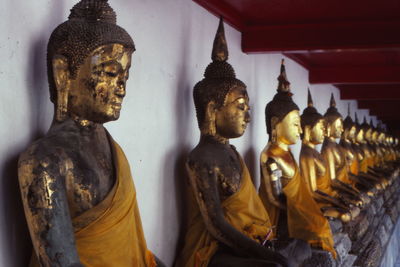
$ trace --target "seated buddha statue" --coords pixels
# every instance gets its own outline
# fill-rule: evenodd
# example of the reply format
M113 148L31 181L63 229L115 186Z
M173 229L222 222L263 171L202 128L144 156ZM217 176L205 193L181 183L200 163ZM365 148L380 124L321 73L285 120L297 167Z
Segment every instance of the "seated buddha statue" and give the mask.
M184 245L176 264L177 267L201 266L217 267L232 266L295 266L310 253L306 243L293 243L278 252L273 250L272 240L274 236L269 216L261 201L253 184L248 170L242 158L233 145L229 145L229 139L242 136L250 120L249 109L249 98L246 90L246 86L242 81L238 80L232 67L227 61L228 57L228 50L224 32L223 22L221 18L215 38L212 53L212 61L205 70L204 78L194 86L193 94L197 117L201 135L198 145L190 152L186 163L189 179L187 186L188 204L188 225Z
M260 159L261 175L261 183L259 191L260 196L268 212L272 224L276 226L277 239L281 239L294 238L303 240L307 242L313 247L322 249L331 252L334 257L336 256L331 230L327 218L325 218L318 205L315 201L306 181L301 175L297 164L290 150L290 146L297 142L302 131L298 106L293 102L290 90L290 82L287 80L284 62L282 59L281 70L278 80L278 85L277 92L272 101L267 104L265 111L267 131L269 136L269 140L266 146L261 153Z
M343 122L343 128L344 130L341 136L339 144L344 152L347 167L347 171L349 175L350 184L355 191L360 195L360 197L364 204L370 203L370 199L367 192L360 191L357 187L358 184L364 182L359 179L358 175L359 171L359 162L357 158L357 153L354 149L352 145L355 139L356 129L356 125L353 121L350 115L350 103L348 106L348 114ZM369 194L372 195L372 193Z
M336 198L337 193L331 186L331 181L327 173L327 168L325 160L320 153L316 150L316 146L322 143L325 135L324 122L323 116L314 107L310 91L308 89L308 106L304 110L301 116L302 136L302 145L300 155L300 168L301 174L307 182L315 200L319 205L325 216L328 217L339 219L343 222L349 222L351 219L351 214L347 211L348 207L341 200Z
M365 141L364 136L365 136L364 131L365 128L360 125L358 118L357 113L355 113L355 126L356 128L355 137L353 140L352 147L358 161L358 165L357 178L359 189L364 191L368 191L368 195L371 196L375 195L378 191L382 189L381 185L379 183L379 179L373 176L368 174L368 160L366 156L362 145ZM378 152L382 154L382 151Z
M362 202L357 191L352 186L352 182L349 178L346 160L346 156L340 145L335 140L341 137L343 130L343 122L342 115L338 112L333 94L332 93L329 107L324 115L326 130L326 136L321 149L321 153L327 164L328 173L327 174L331 180L331 184L337 193L337 197L340 197L350 208L353 218L357 217L359 210L356 206L361 206Z
M69 19L57 27L51 35L47 50L47 61L51 100L54 104L55 115L49 130L45 136L31 144L27 150L20 155L18 173L25 214L34 250L30 266L157 266L164 266L147 248L140 217L137 200L128 162L122 150L103 126L107 122L116 120L120 117L121 105L126 92L126 84L131 63L131 56L135 49L131 36L122 28L116 24L116 14L106 1L82 0L72 8Z

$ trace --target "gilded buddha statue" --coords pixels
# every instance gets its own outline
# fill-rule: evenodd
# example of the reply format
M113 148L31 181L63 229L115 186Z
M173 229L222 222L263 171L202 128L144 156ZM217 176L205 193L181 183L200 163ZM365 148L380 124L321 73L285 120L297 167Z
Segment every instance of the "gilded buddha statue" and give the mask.
M363 187L367 189L371 192L376 194L376 191L380 192L384 189L384 185L380 178L376 176L369 171L369 167L372 159L370 151L367 145L365 137L367 132L370 128L365 119L364 120L363 124L359 124L357 113L355 116L356 134L353 145L353 149L356 151L357 155L359 169L358 172L359 181L362 183ZM378 138L379 141L379 135Z
M326 128L326 136L321 149L321 153L326 162L328 171L327 174L331 181L331 185L337 193L336 195L346 202L350 209L353 218L357 217L360 211L356 206L362 206L363 203L359 196L359 192L352 187L352 182L349 177L346 159L346 155L336 140L342 136L343 130L343 122L342 115L338 112L333 94L332 93L330 101L330 106L324 115Z
M343 122L343 128L344 130L341 136L339 145L340 145L344 153L345 158L347 167L347 172L349 176L349 183L352 187L359 195L364 204L370 203L370 199L368 195L372 196L373 194L372 192L364 191L359 190L358 185L364 181L358 177L359 169L359 162L357 152L353 146L353 143L356 137L356 125L352 119L350 115L350 103L348 106L348 114Z
M128 162L122 150L102 125L107 122L117 120L120 115L122 102L126 92L126 84L131 63L131 56L135 49L133 41L129 34L116 24L116 14L105 0L82 0L71 9L71 13L68 20L57 27L51 35L47 50L47 61L51 100L54 104L55 115L52 123L46 135L29 146L27 150L20 155L18 169L21 192L26 217L34 249L30 266L164 266L147 248Z
M268 103L265 110L267 131L269 136L269 140L260 157L261 177L261 183L259 191L260 196L270 216L271 223L277 226L276 232L278 239L294 238L306 241L313 247L320 248L331 252L335 258L336 253L333 246L333 240L329 222L324 216L314 199L306 181L301 175L297 164L290 150L289 146L295 144L298 140L302 132L298 105L293 102L290 90L290 83L287 79L286 72L283 60L282 60L280 76L278 78L279 82L277 92L272 101Z
M191 151L186 163L189 179L187 186L188 196L188 226L183 250L180 254L176 266L219 266L295 266L310 253L306 243L295 243L277 252L272 251L273 244L271 240L274 236L269 216L262 203L253 184L248 170L242 158L233 146L229 144L229 139L242 136L250 120L249 109L249 99L245 84L237 78L231 65L227 62L228 52L222 18L214 40L212 55L212 61L205 70L204 78L194 86L193 94L199 128L201 135L198 145Z
M309 186L314 198L317 202L326 217L329 217L339 219L343 222L349 222L351 219L351 214L348 210L348 207L341 200L336 198L337 192L331 187L331 180L327 173L327 165L325 160L320 153L316 149L316 145L322 144L324 140L325 134L324 118L316 109L313 105L312 97L310 92L308 89L308 106L304 110L301 116L302 136L302 145L300 155L300 168L301 174Z

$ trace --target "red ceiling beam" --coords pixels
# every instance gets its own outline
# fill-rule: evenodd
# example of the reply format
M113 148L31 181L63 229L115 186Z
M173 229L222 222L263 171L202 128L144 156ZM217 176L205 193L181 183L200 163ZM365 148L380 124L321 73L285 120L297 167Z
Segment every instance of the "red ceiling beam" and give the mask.
M383 84L385 85L380 84L374 85L368 84L366 85L336 85L340 90L341 99L347 99L370 100L381 100L400 99L400 84Z
M233 26L235 28L240 31L244 30L245 24L244 19L240 13L222 0L192 0L195 2L200 5L206 9L210 12L217 16L221 16L223 17L225 22L227 22Z
M242 39L242 49L245 53L276 52L289 52L314 51L316 52L338 50L396 48L400 47L400 21L368 21L366 22L345 22L326 24L279 25L247 27L247 29L241 29L243 34ZM211 3L216 1L207 1Z
M342 67L339 66L335 67L321 67L319 68L315 67L309 69L309 82L313 84L357 84L382 83L386 84L393 83L400 83L400 66L371 66L349 67Z

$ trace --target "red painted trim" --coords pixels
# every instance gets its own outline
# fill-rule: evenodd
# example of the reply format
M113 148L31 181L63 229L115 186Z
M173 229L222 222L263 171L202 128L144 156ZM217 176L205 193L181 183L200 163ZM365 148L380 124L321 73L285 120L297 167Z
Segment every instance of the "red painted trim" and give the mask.
M395 34L400 32L400 21L382 21L378 22L372 21L366 22L346 22L327 24L311 24L289 25L261 26L248 27L248 29L242 32L242 49L244 53L273 52L308 52L313 51L317 52L337 50L365 49L396 48L400 47L400 34Z
M211 13L219 17L219 16L223 16L225 22L226 22L239 31L243 31L246 25L242 16L240 13L227 4L222 0L192 0L207 10Z
M315 68L311 68L309 72L309 82L313 84L354 84L359 83L363 84L374 83L400 83L400 66L366 66L364 67L333 67Z
M400 84L387 84L383 85L377 84L379 85L336 85L340 89L341 95L341 99L348 99L369 100L381 100L400 99Z

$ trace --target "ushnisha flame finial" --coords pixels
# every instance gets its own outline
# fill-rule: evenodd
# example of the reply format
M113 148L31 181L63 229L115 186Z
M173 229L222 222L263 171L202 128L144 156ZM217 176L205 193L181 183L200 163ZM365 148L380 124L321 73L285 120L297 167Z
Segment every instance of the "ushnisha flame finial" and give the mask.
M347 115L349 118L351 113L350 112L350 103L348 103L348 113Z
M308 90L308 103L307 101L308 107L313 107L313 101L310 91L309 87Z
M355 111L355 122L358 126L359 124L359 122L357 113Z
M336 103L333 93L331 93L330 106L331 107L336 107Z
M370 119L370 126L374 128L375 127L373 121L372 116Z
M280 70L280 74L278 78L278 86L277 91L280 92L286 92L291 94L290 91L290 83L287 79L287 76L285 67L284 63L285 63L284 59L282 59L281 64Z
M224 24L222 16L221 15L218 28L215 37L213 44L213 48L211 57L213 62L214 61L218 61L223 62L228 60L229 53L228 50L226 39L225 37Z

